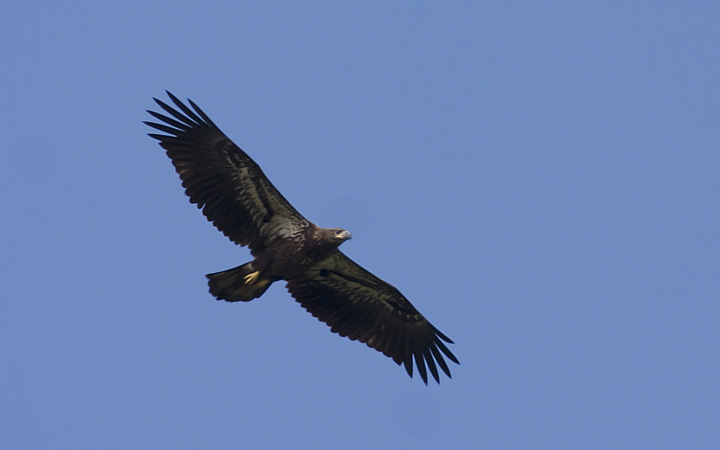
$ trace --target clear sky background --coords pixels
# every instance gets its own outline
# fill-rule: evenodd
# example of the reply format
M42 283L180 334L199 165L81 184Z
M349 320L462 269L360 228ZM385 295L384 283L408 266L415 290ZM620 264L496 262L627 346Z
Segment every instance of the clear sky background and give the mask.
M0 448L106 449L459 448L521 449L720 449L720 132L720 4L716 1L243 2L89 2L9 1L0 8L2 54L0 100L2 209L0 293ZM306 217L322 226L342 226L354 235L341 249L362 265L399 288L429 320L457 343L451 347L460 360L451 379L428 387L376 351L335 335L296 304L280 283L249 305L217 302L208 294L204 275L249 261L249 252L228 242L187 200L168 158L141 122L165 89L196 101L225 132L261 165L270 179Z

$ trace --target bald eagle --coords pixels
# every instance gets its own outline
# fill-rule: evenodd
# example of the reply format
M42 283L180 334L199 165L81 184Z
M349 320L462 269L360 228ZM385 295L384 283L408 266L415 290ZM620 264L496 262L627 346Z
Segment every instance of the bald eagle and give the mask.
M161 123L146 121L147 125L166 134L149 133L166 151L182 181L185 192L214 226L237 245L248 246L254 259L235 268L207 275L210 293L219 300L231 302L246 302L259 297L276 281L284 280L290 293L302 307L341 336L359 341L391 358L399 365L403 365L411 378L413 374L413 361L423 381L427 384L427 368L439 384L438 366L447 376L452 377L444 356L458 365L458 360L444 343L454 343L425 319L411 303L395 288L361 267L341 252L338 247L352 236L349 231L339 228L321 228L304 218L277 190L254 161L225 135L195 103L188 99L189 107L168 91L175 108L156 98L154 100L167 115L152 111L147 112Z

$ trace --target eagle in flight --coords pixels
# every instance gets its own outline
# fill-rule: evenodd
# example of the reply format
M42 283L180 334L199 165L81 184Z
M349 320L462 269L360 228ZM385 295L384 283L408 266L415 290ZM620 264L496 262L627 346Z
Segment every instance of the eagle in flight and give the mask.
M152 111L147 111L160 122L143 122L164 134L150 134L166 151L181 179L187 195L213 225L237 245L248 246L254 259L235 268L207 275L210 293L219 300L247 302L259 297L276 281L284 280L290 293L302 307L341 336L359 341L393 359L398 365L403 364L411 378L413 374L413 361L423 381L427 384L427 368L439 384L438 366L450 378L451 374L444 357L458 364L458 360L445 344L454 342L436 328L395 288L361 267L341 252L338 247L352 236L349 231L339 228L321 228L306 219L277 190L254 161L225 135L195 103L188 99L189 107L167 91L175 107L155 98L156 102L167 115Z

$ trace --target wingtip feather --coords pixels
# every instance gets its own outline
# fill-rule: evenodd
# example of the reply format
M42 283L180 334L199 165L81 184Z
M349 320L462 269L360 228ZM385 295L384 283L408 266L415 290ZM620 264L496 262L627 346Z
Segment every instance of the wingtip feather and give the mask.
M417 367L419 373L423 381L427 386L428 380L427 373L423 356L421 351L414 354L415 363Z

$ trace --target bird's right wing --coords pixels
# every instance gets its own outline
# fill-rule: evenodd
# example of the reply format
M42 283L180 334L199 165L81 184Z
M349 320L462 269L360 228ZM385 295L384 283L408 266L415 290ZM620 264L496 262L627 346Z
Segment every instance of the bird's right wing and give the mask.
M254 254L274 238L295 232L307 226L309 222L290 204L272 184L255 162L223 133L196 104L188 100L191 109L169 92L167 92L176 109L160 100L154 99L169 116L152 111L147 111L162 123L144 122L148 125L167 134L148 134L160 142L179 174L191 203L197 204L209 221L235 243L243 246L248 245Z

